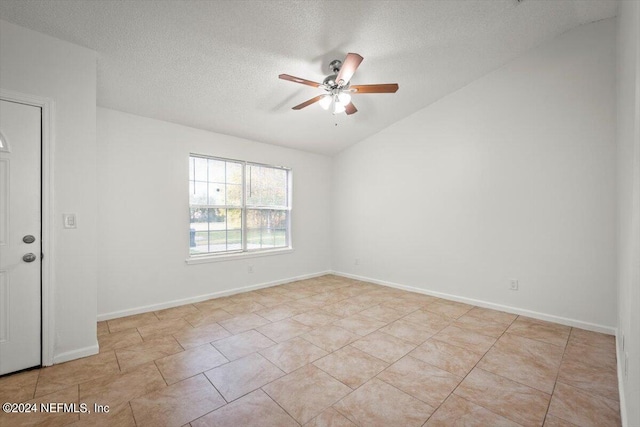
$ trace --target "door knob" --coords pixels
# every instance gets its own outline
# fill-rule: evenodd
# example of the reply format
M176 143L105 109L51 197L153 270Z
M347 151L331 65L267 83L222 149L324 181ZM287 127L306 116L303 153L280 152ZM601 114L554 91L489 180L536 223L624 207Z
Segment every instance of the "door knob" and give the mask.
M32 253L28 253L24 255L22 259L26 262L28 263L32 262L36 260L36 255L35 255Z
M25 235L23 238L23 242L29 244L35 242L35 237L32 235Z

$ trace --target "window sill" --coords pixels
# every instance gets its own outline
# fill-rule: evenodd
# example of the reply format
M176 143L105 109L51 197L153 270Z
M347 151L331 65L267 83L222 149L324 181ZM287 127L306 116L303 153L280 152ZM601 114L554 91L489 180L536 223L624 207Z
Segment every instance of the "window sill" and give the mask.
M193 256L186 259L185 262L189 265L227 261L244 259L268 256L285 254L294 252L294 248L284 248L280 249L276 249L265 251L247 252L219 255L209 255Z

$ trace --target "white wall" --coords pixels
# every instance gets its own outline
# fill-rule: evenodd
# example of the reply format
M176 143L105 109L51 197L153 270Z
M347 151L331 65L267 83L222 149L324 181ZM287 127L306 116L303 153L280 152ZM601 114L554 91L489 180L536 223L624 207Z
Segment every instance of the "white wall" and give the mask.
M575 29L338 155L332 162L330 158L180 126L105 109L97 108L98 142L96 146L95 53L0 20L0 88L55 99L55 181L54 196L56 360L63 360L96 347L95 316L109 317L170 304L182 299L322 272L330 269L370 278L607 327L616 326L616 226L614 21L608 20ZM188 266L184 262L188 249L187 162L189 152L291 166L294 174L293 254ZM633 360L627 396L637 402L638 286L620 277L620 328L628 331ZM624 150L637 143L637 111L621 98L619 106L625 117L635 114L635 137L619 136L621 165L628 160ZM624 222L632 178L639 168L621 169L620 221ZM638 29L637 18L620 27L619 46L631 55ZM61 213L77 212L78 230L62 230ZM637 260L637 249L628 249L621 238L619 249L630 260ZM518 278L520 291L507 291L507 278ZM618 91L625 91L633 80L621 79ZM624 119L618 123L618 130L630 129ZM253 265L256 273L248 274L247 265ZM621 223L621 236L629 229ZM621 261L620 272L628 265Z
M618 98L617 108L618 116L617 128L618 156L618 252L619 256L618 269L619 326L618 337L618 361L622 389L621 404L622 414L628 426L640 426L640 3L636 1L624 1L619 3L618 16L618 82L617 90ZM627 374L625 375L625 358L628 358ZM624 349L621 347L624 335Z
M29 95L54 99L54 127L55 149L53 153L54 173L54 210L52 218L55 257L53 265L55 350L53 358L57 361L97 352L96 327L96 209L97 201L95 189L96 179L96 55L92 51L0 20L0 88ZM78 228L74 230L62 229L62 213L77 213Z
M333 269L345 273L553 316L555 320L610 331L616 326L615 160L615 21L611 19L576 28L339 154L334 161L333 208ZM519 279L519 291L509 291L509 278Z
M98 275L98 311L101 318L108 318L170 305L199 296L324 272L330 270L330 210L329 205L331 162L329 157L260 143L106 109L98 108L98 188L99 200L98 233L99 250ZM293 189L292 231L294 251L286 254L194 265L184 263L189 251L188 164L189 153L195 153L292 167ZM253 265L254 273L248 273L248 265Z

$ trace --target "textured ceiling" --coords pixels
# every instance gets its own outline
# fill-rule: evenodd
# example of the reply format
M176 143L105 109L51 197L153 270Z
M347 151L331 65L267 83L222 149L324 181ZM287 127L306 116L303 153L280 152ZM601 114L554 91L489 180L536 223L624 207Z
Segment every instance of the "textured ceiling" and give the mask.
M333 1L192 1L125 1L0 0L0 18L98 51L98 105L109 108L263 142L331 155L373 134L497 68L531 48L581 24L616 16L616 0L517 0ZM291 107L322 92L318 89L277 79L281 72L320 82L327 74L330 60L343 59L347 52L357 52L365 58L351 82L355 84L400 83L397 94L365 94L353 96L358 114L334 116L316 105L294 112Z

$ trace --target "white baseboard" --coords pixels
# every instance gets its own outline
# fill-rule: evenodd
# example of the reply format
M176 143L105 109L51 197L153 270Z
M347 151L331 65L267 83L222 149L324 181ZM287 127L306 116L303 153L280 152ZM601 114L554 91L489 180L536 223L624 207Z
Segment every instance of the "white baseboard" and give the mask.
M56 364L97 354L99 351L99 347L97 341L94 345L70 351L55 355L53 359L53 364Z
M340 276L400 289L455 301L533 318L611 335L616 335L616 328L582 321L505 305L497 304L481 300L473 299L445 293L433 291L357 275L335 271L325 271L242 287L176 300L107 313L99 314L97 320L101 321L169 308L249 291L316 277L328 274L334 274ZM55 357L53 363L59 363Z
M624 356L620 353L621 351L619 344L620 340L619 341L618 331L616 331L616 349L617 371L619 394L619 403L620 407L621 423L622 427L628 427L627 413L625 392L624 385Z
M616 328L577 320L529 310L464 297L399 284L341 272L333 271L331 274L386 286L455 301L477 306L525 316L537 319L561 324L569 326L612 335L616 335Z
M235 288L197 296L155 304L137 307L129 309L100 314L96 317L98 321L110 320L116 318L169 308L204 301L209 299L221 297L249 291L278 285L311 278L317 277L331 273L331 271L323 271L289 278L242 287Z

